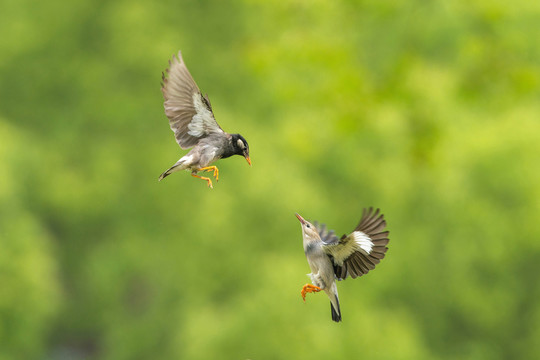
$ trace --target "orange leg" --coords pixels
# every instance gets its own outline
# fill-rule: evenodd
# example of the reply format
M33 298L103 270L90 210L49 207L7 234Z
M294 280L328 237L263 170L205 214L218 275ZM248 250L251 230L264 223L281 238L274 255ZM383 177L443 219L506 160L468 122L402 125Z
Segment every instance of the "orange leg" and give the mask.
M218 182L219 178L219 171L217 167L215 166L207 166L209 167L204 167L197 170L200 171L213 171L213 175Z
M202 177L196 174L197 173L192 173L191 176L202 179L202 180L206 180L208 184L208 188L209 187L213 189L212 183L210 179L206 177Z
M318 292L322 290L320 287L310 284L305 284L302 289L301 292L302 297L305 303L306 299L306 293Z

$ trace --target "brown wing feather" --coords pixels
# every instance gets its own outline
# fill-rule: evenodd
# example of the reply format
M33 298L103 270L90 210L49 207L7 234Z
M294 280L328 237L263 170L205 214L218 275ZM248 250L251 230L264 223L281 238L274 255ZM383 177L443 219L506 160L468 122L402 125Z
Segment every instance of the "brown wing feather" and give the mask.
M361 220L355 230L359 230L359 228L369 226L372 222L376 220L376 218L379 213L379 209L377 209L374 214L373 212L373 208L370 207L369 209L364 209L363 212Z
M209 133L222 131L215 119L213 114L208 96L203 97L199 89L184 63L181 53L179 51L178 56L174 56L169 62L169 67L162 75L162 92L165 100L164 103L165 113L168 118L171 129L175 134L176 141L183 150L192 147L198 142L200 138L207 136Z
M386 224L384 218L379 209L368 208L370 209L363 209L362 217L358 225L350 235L343 235L339 241L333 241L325 242L323 248L329 255L334 263L334 272L336 277L340 280L344 279L348 276L355 278L363 275L374 269L385 256L387 249L389 231L384 231ZM368 253L369 248L364 249L355 239L354 232L360 232L366 235L369 239L371 243L371 249ZM324 233L326 236L327 232L325 227Z

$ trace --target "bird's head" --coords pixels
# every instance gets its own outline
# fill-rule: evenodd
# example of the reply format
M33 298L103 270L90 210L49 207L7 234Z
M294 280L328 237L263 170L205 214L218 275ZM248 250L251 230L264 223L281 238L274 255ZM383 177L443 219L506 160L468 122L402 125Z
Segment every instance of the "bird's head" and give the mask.
M303 236L306 238L315 240L319 238L319 234L316 227L301 216L297 213L296 212L296 216L300 222L301 223Z
M250 166L251 166L251 162L249 154L249 146L245 138L240 135L241 134L232 134L232 145L234 149L234 154L236 155L240 155L244 157Z

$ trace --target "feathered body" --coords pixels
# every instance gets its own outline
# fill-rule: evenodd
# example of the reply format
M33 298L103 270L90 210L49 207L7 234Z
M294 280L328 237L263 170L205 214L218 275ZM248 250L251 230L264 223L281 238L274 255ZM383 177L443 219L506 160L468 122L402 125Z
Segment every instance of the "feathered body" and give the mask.
M323 249L321 240L313 237L307 236L304 233L303 240L304 250L311 272L308 276L310 276L312 283L316 286L320 287L327 295L331 303L332 320L337 322L341 321L341 313L336 283L333 269L333 265L331 260Z
M227 158L233 155L242 155L243 149L238 147L238 139L244 139L238 134L227 134L224 136L212 134L202 139L187 154L182 157L170 168L163 173L158 180L160 180L174 172L182 170L190 170L195 173L201 168L207 167L209 165L220 159Z
M164 103L165 113L169 120L170 128L174 132L177 143L183 149L192 148L190 152L182 157L170 168L159 176L159 180L179 170L191 170L193 176L202 169L206 168L215 161L235 155L240 155L245 157L250 165L249 146L246 140L240 134L230 134L224 131L216 122L208 95L203 96L188 70L180 53L169 62L169 67L166 71L168 77L163 74L162 91L165 99Z
M371 270L383 259L388 248L386 246L389 241L388 237L389 231L384 231L386 224L383 214L379 214L379 208L374 212L372 208L363 210L363 215L359 223L352 233L338 238L333 231L328 231L325 225L316 222L312 224L296 214L302 225L304 251L311 270L310 276L313 284L325 292L330 299L332 314L332 320L338 322L342 319L337 289L335 280L342 280L350 276L354 278L367 274Z

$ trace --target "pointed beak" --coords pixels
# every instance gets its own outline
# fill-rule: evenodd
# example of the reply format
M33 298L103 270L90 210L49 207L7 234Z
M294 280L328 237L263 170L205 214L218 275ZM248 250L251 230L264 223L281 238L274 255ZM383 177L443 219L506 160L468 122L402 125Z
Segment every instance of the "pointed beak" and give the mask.
M297 213L295 214L298 219L301 223L303 226L306 222L305 219Z
M245 156L245 158L249 165L252 166L252 164L249 156Z

